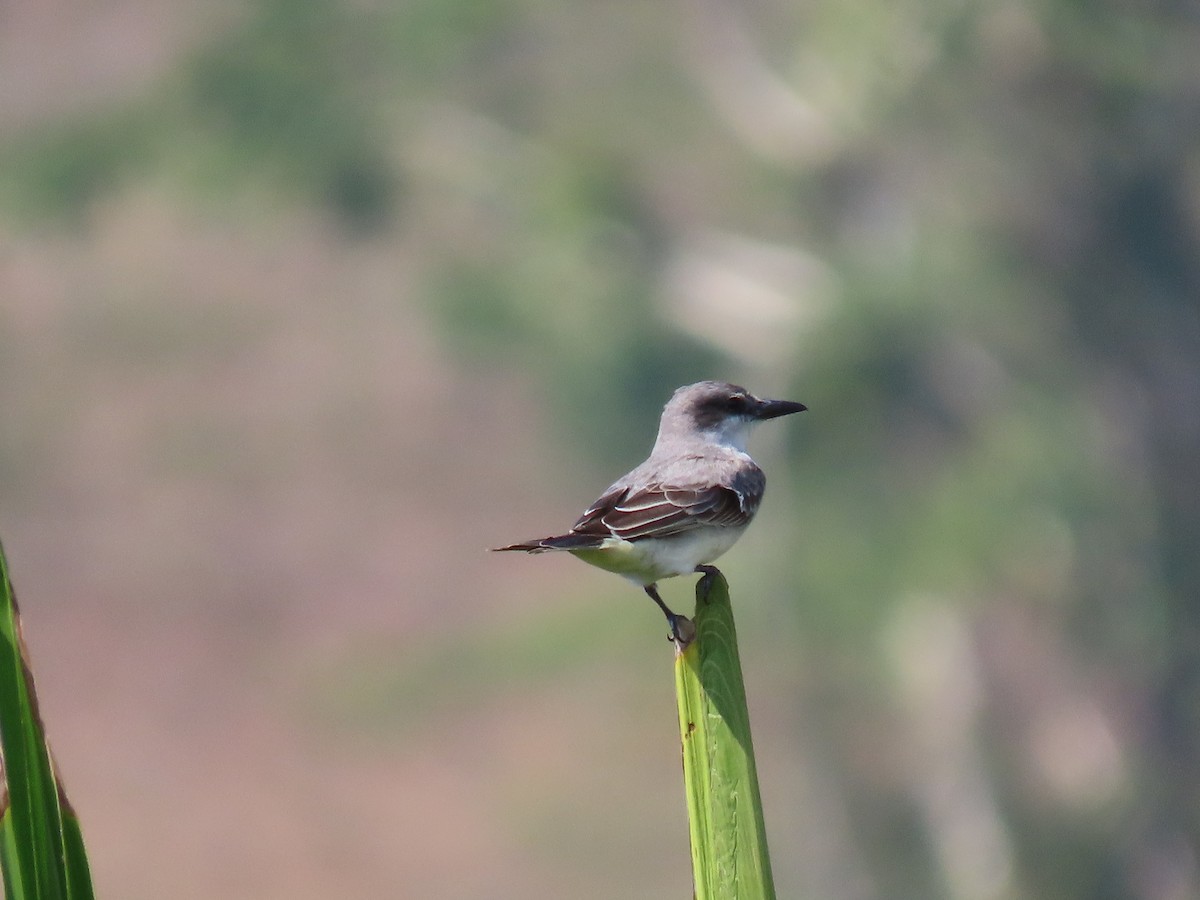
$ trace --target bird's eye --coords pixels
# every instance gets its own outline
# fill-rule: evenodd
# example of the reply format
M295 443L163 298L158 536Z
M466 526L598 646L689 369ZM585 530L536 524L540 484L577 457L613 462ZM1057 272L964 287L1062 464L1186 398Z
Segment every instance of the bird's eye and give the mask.
M743 412L746 408L747 401L745 396L740 394L732 394L728 400L728 408L734 412Z

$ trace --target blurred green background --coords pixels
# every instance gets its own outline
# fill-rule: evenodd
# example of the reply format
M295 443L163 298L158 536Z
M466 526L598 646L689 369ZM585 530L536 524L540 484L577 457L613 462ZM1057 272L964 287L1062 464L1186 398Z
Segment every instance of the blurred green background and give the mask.
M1195 3L696 0L675 3L422 0L393 4L297 0L204 4L118 0L92 7L53 0L5 5L0 49L0 517L55 751L84 825L99 894L124 900L343 897L687 897L691 879L668 646L660 613L632 586L566 558L493 558L484 548L560 529L649 448L659 408L676 385L713 376L809 404L805 415L761 430L752 447L771 484L758 524L722 564L732 584L780 896L856 900L1200 897L1200 13ZM685 609L691 584L677 579L665 596Z

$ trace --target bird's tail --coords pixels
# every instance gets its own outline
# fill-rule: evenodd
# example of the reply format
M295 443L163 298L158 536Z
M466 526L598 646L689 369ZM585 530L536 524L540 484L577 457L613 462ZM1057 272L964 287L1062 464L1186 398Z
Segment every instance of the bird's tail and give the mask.
M539 553L556 550L584 549L598 547L604 539L603 537L583 534L570 533L568 534L532 540L492 549L494 552L515 551L522 551L530 553Z

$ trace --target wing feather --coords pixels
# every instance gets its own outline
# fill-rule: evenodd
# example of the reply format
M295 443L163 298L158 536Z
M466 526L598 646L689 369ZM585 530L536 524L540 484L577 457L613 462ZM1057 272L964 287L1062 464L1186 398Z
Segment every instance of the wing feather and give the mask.
M585 511L567 533L499 548L537 553L549 550L571 550L601 547L613 537L634 542L645 539L670 537L705 527L745 527L757 512L765 487L765 477L759 468L743 457L718 467L717 483L691 483L673 477L678 471L660 471L635 488L646 474L641 467L612 486ZM685 460L691 468L698 457Z
M613 536L632 541L678 535L697 528L715 526L739 527L748 524L759 506L765 481L756 469L749 476L735 479L733 484L681 485L650 484L636 489L624 486L614 487L595 502L572 527L571 533L579 535Z

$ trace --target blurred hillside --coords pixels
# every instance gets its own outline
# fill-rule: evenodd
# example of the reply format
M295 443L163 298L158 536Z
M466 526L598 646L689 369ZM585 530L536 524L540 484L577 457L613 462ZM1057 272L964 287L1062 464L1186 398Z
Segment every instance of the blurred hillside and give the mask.
M754 439L771 486L758 524L722 564L734 588L779 895L833 900L1200 897L1200 14L1194 4L1002 2L563 4L418 0L397 6L289 0L210 6L119 0L93 9L50 2L9 4L0 40L0 518L57 755L86 829L99 895L124 898L487 897L660 897L686 894L689 872L667 647L658 611L630 586L569 560L489 558L484 548L560 527L649 448L659 408L676 385L715 376L807 403L811 411ZM681 609L691 586L665 587Z

